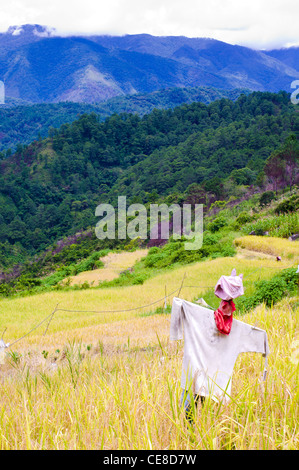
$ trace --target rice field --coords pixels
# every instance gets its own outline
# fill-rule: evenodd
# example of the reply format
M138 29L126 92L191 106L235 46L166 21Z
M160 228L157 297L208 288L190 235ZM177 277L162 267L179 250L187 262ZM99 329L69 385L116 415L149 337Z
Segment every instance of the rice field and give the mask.
M79 285L87 282L91 285L97 285L101 281L109 281L114 279L118 277L121 272L130 269L138 261L148 253L148 249L141 249L131 252L125 252L116 253L112 252L100 259L104 264L104 268L95 269L90 271L85 271L80 273L75 276L71 276L67 281L69 281L69 285Z
M299 298L287 299L272 308L259 307L240 319L267 330L270 350L267 381L260 381L264 363L260 354L241 354L235 365L231 400L229 404L216 405L208 402L197 409L193 428L188 427L179 404L183 343L169 341L170 314L164 312L165 298L168 307L180 288L180 297L190 300L211 295L211 290L221 274L229 274L234 267L244 274L244 287L250 289L254 280L271 277L278 269L290 265L290 259L278 263L270 257L249 259L237 257L211 260L169 271L146 281L143 285L49 293L28 297L1 300L0 332L7 326L4 341L12 342L25 334L52 312L59 302L58 308L50 324L46 322L7 350L4 364L0 365L0 449L5 450L82 450L249 450L291 450L299 448L298 410L299 336Z
M298 260L299 256L299 241L291 241L287 239L265 236L245 236L236 239L235 242L236 247L237 247L253 251L253 252L262 253L275 257L280 256L285 260L293 261Z

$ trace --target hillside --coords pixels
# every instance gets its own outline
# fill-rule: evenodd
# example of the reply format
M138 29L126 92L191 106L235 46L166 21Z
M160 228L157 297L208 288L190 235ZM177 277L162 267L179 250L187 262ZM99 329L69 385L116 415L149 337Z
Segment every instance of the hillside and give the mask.
M275 94L257 92L247 96L242 95L235 101L220 99L209 104L195 103L170 110L155 110L142 117L130 114L114 115L101 123L95 114L83 115L71 124L64 124L58 129L52 129L47 139L36 141L28 146L19 147L17 152L1 162L0 197L2 207L0 221L1 263L6 262L5 267L43 250L59 239L94 227L96 223L95 207L102 202L116 203L118 194L128 195L128 204L135 202L190 202L194 199L209 206L217 200L239 197L247 191L246 186L251 185L263 188L267 181L263 172L267 158L281 147L289 136L298 133L298 115L287 94L283 92Z
M177 268L154 277L141 285L113 288L53 292L13 299L0 299L0 327L2 331L6 328L4 339L12 344L5 352L1 367L1 424L0 445L2 449L95 449L100 450L127 449L147 449L151 452L162 448L187 450L282 450L298 450L298 432L296 426L298 415L297 385L298 379L298 297L294 291L273 306L259 305L243 316L238 309L233 318L266 330L270 347L267 379L262 383L264 359L257 353L240 354L235 364L230 404L214 406L210 401L196 412L194 429L187 428L182 409L179 405L181 391L180 382L184 343L169 341L169 312L173 296L180 291L180 297L190 301L203 297L214 307L218 300L210 293L219 277L234 268L243 273L246 294L254 291L254 283L269 280L275 274L283 272L288 263L283 259L281 266L273 259L266 259L260 258L220 258ZM24 415L28 423L24 428Z
M91 103L100 102L116 96L139 93L148 93L167 88L208 86L228 90L236 88L276 92L282 90L290 91L290 83L299 77L297 56L299 48L291 48L286 55L269 51L259 51L211 39L178 37L155 37L143 34L117 37L113 36L67 36L61 37L47 27L29 24L10 28L6 33L0 33L0 76L5 85L6 96L34 103L67 101Z
M228 258L234 260L266 260L263 266L272 268L264 273L268 275L285 267L295 266L299 261L298 243L299 227L298 211L299 207L299 199L298 190L294 189L290 192L285 188L276 195L273 191L257 193L250 197L246 195L242 198L215 202L204 216L203 246L194 250L186 250L184 238L177 240L150 239L144 241L138 238L128 241L105 241L97 239L93 229L64 238L25 263L17 265L3 273L0 286L0 296L5 297L21 297L49 292L63 291L67 292L90 289L94 290L142 285L159 275L168 273L183 266L188 267L200 262L203 266L211 260ZM286 287L279 279L276 288L267 291L267 298L273 298L277 289L278 295L284 296ZM276 264L278 256L281 262ZM208 298L212 297L208 291Z
M18 145L28 145L34 141L48 137L49 128L59 128L62 124L71 123L84 113L95 112L101 121L114 114L131 113L142 116L156 109L172 109L185 103L200 102L207 104L218 99L227 98L234 101L241 93L249 94L248 90L239 89L229 90L220 90L209 87L184 88L167 89L146 94L136 94L116 97L101 103L93 104L69 102L33 104L21 103L17 100L8 99L6 103L0 106L0 159L16 150Z

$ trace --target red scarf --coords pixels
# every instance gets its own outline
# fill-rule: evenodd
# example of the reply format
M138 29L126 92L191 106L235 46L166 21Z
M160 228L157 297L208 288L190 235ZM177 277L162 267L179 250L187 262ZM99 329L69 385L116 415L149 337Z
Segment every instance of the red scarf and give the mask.
M219 308L214 312L214 316L216 324L217 329L223 334L229 335L228 334L230 333L233 320L233 313L236 309L234 302L231 300L227 301L222 301L220 304Z

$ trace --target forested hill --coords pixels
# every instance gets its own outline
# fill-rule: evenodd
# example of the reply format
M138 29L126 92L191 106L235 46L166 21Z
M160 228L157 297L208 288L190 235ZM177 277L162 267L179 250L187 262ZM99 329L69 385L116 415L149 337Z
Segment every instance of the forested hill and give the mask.
M70 102L29 104L31 103L20 103L9 98L5 104L0 106L0 159L10 154L12 150L16 150L18 145L27 145L35 140L47 137L50 127L58 128L65 123L70 123L83 114L94 112L103 120L112 115L122 113L136 113L142 116L150 112L154 109L171 109L184 103L201 102L207 104L217 99L224 98L235 100L242 93L248 94L249 90L240 89L228 90L221 90L210 87L190 87L186 88L177 88L161 90L145 94L137 94L115 97L101 103L90 104Z
M155 110L142 117L130 114L114 115L101 122L95 114L85 114L71 124L63 124L59 130L52 129L47 139L36 141L29 146L19 147L16 153L1 162L0 195L1 208L0 223L0 263L7 268L7 263L21 260L28 254L33 255L44 249L56 240L95 225L97 221L94 214L95 208L100 202L115 202L118 195L126 195L129 203L138 201L146 203L172 199L181 202L188 199L195 187L198 195L209 195L209 201L234 196L246 185L264 185L266 180L263 172L266 159L283 145L291 134L298 134L298 114L287 93L271 93L255 92L247 96L241 95L235 102L225 99L218 100L209 104L195 103L178 107L172 110Z

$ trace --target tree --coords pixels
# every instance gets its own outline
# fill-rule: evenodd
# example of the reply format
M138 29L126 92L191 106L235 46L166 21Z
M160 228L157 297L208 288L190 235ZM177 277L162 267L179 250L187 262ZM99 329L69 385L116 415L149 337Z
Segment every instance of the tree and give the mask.
M281 155L280 155L279 151L275 151L277 152L272 153L268 159L267 158L266 163L264 169L265 173L268 177L269 179L272 183L276 194L277 194L278 184L283 181L284 178L285 180L285 166L286 168L285 160L283 160Z
M236 184L241 185L249 185L253 183L256 177L256 172L252 171L250 168L244 167L244 168L232 170L231 177L235 182Z
M191 205L200 204L206 204L207 202L207 196L205 190L199 185L195 183L194 183L190 185L189 185L186 190L184 196L184 203L187 204L193 204Z
M291 190L295 182L298 173L299 155L299 147L297 138L295 134L291 134L286 140L284 145L279 153L280 157L285 160L285 167L287 179Z
M223 188L223 184L220 178L219 177L215 177L210 180L204 183L204 186L205 190L212 193L219 199L222 193Z

